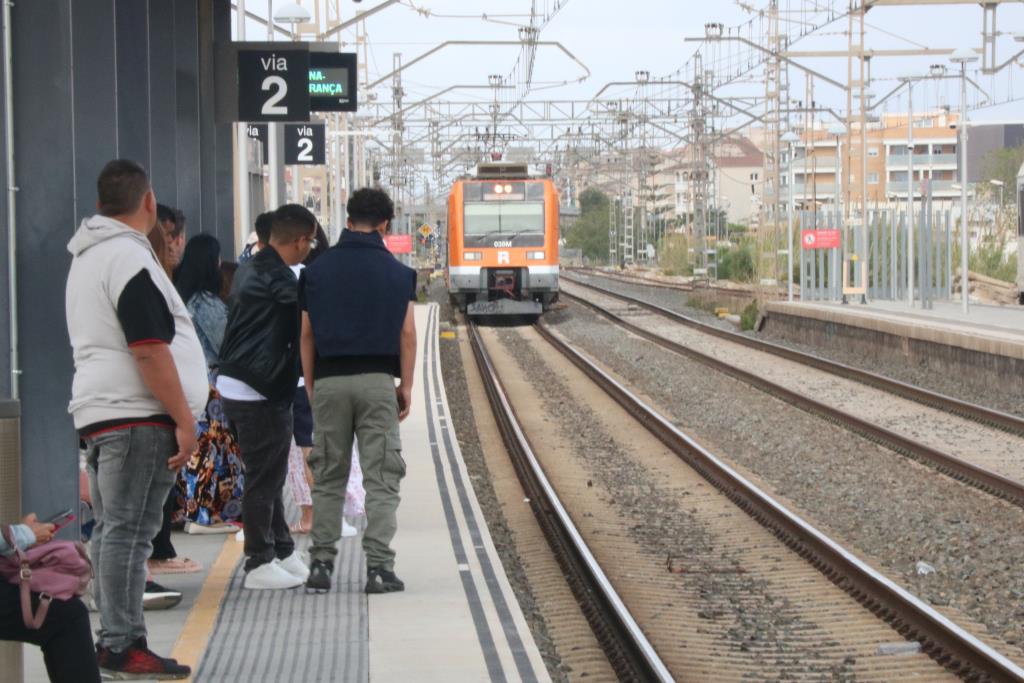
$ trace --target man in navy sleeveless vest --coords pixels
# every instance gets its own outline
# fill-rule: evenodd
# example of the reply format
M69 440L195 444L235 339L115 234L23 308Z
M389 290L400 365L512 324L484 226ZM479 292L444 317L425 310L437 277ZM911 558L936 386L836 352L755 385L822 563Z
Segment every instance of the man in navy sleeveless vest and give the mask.
M353 193L347 204L348 224L337 244L304 270L300 282L300 306L303 310L301 345L303 370L314 413L314 446L308 461L314 475L311 567L306 589L326 593L331 585L354 436L358 438L366 495L367 526L362 543L367 560L367 594L400 591L405 588L394 572L394 552L389 546L396 532L400 482L405 474L398 423L409 414L416 352L416 335L413 305L416 299L416 271L398 262L387 249L383 239L394 216L394 204L385 192L366 187Z

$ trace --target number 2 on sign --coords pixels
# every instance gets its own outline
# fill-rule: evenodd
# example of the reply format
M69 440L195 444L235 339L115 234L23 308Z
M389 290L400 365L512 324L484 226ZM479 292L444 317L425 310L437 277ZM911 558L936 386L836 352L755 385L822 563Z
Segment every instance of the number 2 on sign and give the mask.
M299 154L297 156L297 160L303 162L312 162L313 160L312 154L313 148L313 143L311 139L307 138L300 138L297 143L300 150Z
M284 78L274 75L266 77L263 81L261 88L264 91L269 91L276 88L276 92L272 96L267 99L262 108L262 114L273 116L286 116L288 113L287 107L279 104L286 96L288 88L287 83Z

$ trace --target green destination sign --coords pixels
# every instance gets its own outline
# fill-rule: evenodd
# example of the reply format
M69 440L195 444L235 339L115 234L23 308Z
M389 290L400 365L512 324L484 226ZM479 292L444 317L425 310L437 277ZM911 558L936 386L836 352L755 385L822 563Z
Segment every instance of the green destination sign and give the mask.
M356 53L317 52L313 51L309 53L309 84L310 110L320 112L354 112L357 108L357 86L356 82L357 72Z

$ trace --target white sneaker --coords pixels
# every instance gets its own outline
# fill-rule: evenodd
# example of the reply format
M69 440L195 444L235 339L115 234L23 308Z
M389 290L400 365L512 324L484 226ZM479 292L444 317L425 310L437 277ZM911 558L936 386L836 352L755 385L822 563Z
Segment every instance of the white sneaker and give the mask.
M346 538L351 537L358 535L359 531L354 526L350 525L347 521L343 519L342 532L342 537Z
M295 551L287 558L283 560L277 559L275 561L279 566L293 576L300 580L304 583L309 576L310 570L303 559L299 552Z
M284 569L276 560L262 565L248 572L245 577L244 588L252 590L272 590L296 588L305 582Z

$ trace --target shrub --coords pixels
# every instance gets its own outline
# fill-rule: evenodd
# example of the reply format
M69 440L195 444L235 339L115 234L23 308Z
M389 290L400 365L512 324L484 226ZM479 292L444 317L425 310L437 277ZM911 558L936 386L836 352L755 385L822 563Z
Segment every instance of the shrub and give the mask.
M758 318L759 310L757 299L755 299L745 307L740 316L740 322L741 330L746 331L754 329Z

